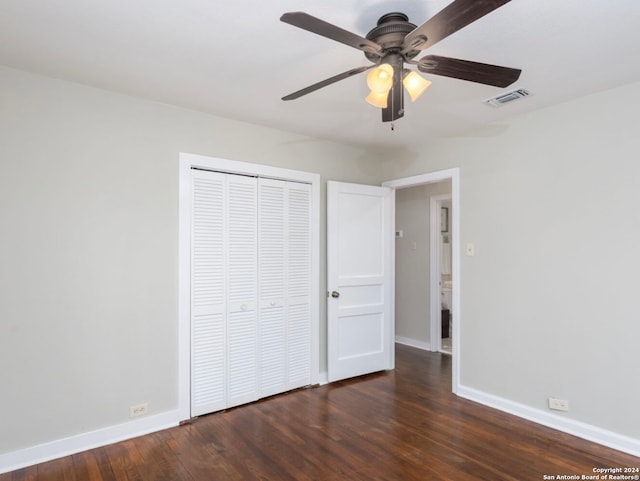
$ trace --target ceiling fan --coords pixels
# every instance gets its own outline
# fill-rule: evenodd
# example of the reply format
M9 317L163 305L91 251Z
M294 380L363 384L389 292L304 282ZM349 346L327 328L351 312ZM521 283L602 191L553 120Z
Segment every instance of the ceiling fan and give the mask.
M355 68L326 79L283 97L282 100L293 100L339 81L372 69L367 78L367 82L372 91L367 98L368 102L382 109L382 122L393 121L404 116L404 105L403 84L414 101L431 84L415 72L406 68L404 64L415 65L419 71L430 74L455 78L498 87L507 87L519 78L522 70L429 54L417 60L413 60L420 52L507 3L512 0L455 0L419 27L409 22L406 14L394 12L381 16L375 27L364 37L348 31L303 12L289 12L282 15L281 21L361 50L372 65Z

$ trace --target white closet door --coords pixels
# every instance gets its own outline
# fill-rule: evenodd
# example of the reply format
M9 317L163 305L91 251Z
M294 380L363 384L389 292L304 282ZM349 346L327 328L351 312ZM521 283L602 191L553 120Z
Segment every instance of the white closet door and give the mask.
M191 260L191 355L191 415L195 416L225 408L227 403L226 380L226 290L225 261L226 243L224 233L226 229L226 176L218 173L193 170L192 175L193 202Z
M193 170L192 269L192 401L191 414L195 416L250 402L254 400L310 384L311 380L311 222L310 212L311 186L293 182Z
M267 396L311 384L311 351L310 274L311 266L310 243L310 185L266 179L259 179L259 279L260 301L259 328L260 344L260 396Z
M228 174L227 179L228 222L227 227L228 238L227 275L228 303L227 340L228 408L258 399L257 322L257 178Z
M311 241L310 237L311 233L311 185L287 181L287 240L286 251L288 256L287 269L287 298L286 305L287 327L287 365L288 369L286 389L292 389L311 384L311 378Z
M286 246L287 223L286 218L286 182L268 179L259 179L259 331L260 397L266 397L286 390L286 322L285 313L286 267L287 263Z

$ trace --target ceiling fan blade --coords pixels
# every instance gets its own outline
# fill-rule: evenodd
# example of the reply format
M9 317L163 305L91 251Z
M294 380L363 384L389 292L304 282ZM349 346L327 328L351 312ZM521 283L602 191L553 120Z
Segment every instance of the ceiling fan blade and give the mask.
M376 43L358 35L343 29L303 12L289 12L283 14L280 19L281 21L311 32L342 43L363 51L375 54L381 52L382 47Z
M334 76L290 94L281 99L287 101L289 100L293 100L329 85L357 74L361 73L375 66L375 63L374 65L359 67Z
M454 1L423 24L415 29L406 36L403 43L403 53L413 50L423 50L452 34L507 3L512 0L454 0Z
M498 87L506 87L517 81L521 73L521 69L516 69L471 61L433 55L429 55L420 59L417 64L417 68L422 72L442 76L450 77Z

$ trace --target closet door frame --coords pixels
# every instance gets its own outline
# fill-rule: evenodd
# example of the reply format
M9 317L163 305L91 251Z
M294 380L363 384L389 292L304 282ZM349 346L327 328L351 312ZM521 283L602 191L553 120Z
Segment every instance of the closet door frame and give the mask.
M311 344L311 384L318 384L320 379L319 350L320 335L319 330L319 283L320 273L319 256L320 234L320 175L312 173L270 166L210 157L180 152L179 161L179 194L178 287L178 414L181 421L187 420L191 418L191 300L191 227L192 197L191 170L196 168L224 173L244 175L311 184L311 204L310 208L311 224Z

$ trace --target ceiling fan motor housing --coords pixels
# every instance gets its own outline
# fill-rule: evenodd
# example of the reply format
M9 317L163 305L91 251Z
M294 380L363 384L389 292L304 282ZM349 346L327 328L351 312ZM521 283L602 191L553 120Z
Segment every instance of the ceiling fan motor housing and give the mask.
M381 16L376 25L366 36L366 38L376 43L382 47L382 52L377 53L365 51L365 56L372 62L377 63L381 57L385 57L388 53L396 53L401 51L406 35L416 29L416 26L408 21L408 16L403 13L397 12L392 12ZM419 50L406 52L405 58L411 58L418 54Z

